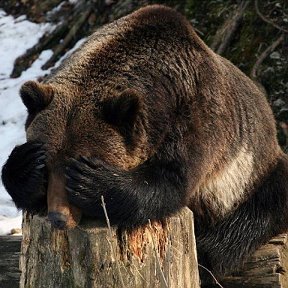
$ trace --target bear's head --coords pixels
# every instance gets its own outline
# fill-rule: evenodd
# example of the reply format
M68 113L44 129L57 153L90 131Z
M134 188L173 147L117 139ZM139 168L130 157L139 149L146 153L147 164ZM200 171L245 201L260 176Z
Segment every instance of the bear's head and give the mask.
M147 158L147 140L145 136L143 117L139 117L143 111L141 95L138 91L131 89L110 88L106 96L104 90L102 96L92 94L78 87L53 83L40 83L33 81L28 81L21 88L20 95L28 111L28 117L26 123L26 129L27 141L39 141L43 143L47 153L48 189L47 193L48 211L48 217L59 217L66 220L66 228L72 228L79 222L82 212L68 204L65 188L65 168L70 158L77 158L81 156L94 157L127 170L137 166Z
M160 6L153 6L149 8L144 8L105 26L92 34L82 46L68 57L43 83L31 81L24 84L20 92L22 99L28 110L28 117L26 125L27 141L38 141L43 142L47 151L48 187L48 212L68 217L72 213L67 201L64 172L69 159L82 156L95 158L127 170L134 168L156 154L163 142L173 143L161 148L160 157L170 157L177 148L175 136L169 137L169 130L184 131L187 127L182 125L181 118L187 117L186 113L195 84L194 78L190 76L192 69L189 61L184 60L191 56L196 66L202 63L200 55L203 49L202 43L195 45L194 36L197 37L189 23L171 9ZM75 226L75 221L70 216L72 224L67 226ZM189 95L187 102L182 95Z

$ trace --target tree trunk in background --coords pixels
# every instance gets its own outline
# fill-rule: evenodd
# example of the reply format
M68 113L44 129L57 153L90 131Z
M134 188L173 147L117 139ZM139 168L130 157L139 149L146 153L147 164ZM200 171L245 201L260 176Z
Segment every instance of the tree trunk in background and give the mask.
M153 223L130 233L113 228L110 230L97 222L90 220L73 230L67 231L53 230L47 220L36 216L32 219L26 215L24 223L20 268L22 272L20 287L25 288L31 287L44 288L67 287L96 288L120 287L131 288L149 288L164 287L199 288L199 280L192 212L187 208L169 219L164 223Z

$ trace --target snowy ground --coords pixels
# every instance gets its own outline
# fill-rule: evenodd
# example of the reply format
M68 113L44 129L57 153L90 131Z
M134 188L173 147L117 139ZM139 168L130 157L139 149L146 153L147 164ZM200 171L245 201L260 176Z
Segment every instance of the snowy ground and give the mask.
M13 79L9 76L13 69L13 64L16 58L21 55L29 48L36 44L41 36L46 32L54 28L48 24L37 24L27 21L24 16L16 18L6 15L4 11L0 9L0 57L1 61L0 68L0 157L0 170L14 147L25 142L25 136L24 125L26 117L26 110L19 96L19 90L21 85L28 80L32 80L49 73L49 70L43 71L40 67L53 55L51 50L43 51L29 69L23 72L19 78ZM0 179L0 235L5 235L10 233L12 229L21 227L22 217L21 212L16 209L9 195L5 190ZM82 44L85 39L81 39L74 48L69 51L54 65L57 66L68 56Z
M29 70L22 73L21 77L14 79L10 79L9 76L12 71L14 60L25 52L29 48L33 46L44 33L52 27L47 24L35 24L28 21L22 16L16 19L7 15L0 9L0 57L1 61L0 72L0 159L0 168L4 164L7 158L14 146L25 142L24 124L26 116L26 110L20 99L18 92L22 83L29 79L34 79L44 74L40 67L51 55L52 51L44 51ZM4 189L2 182L0 182L0 235L9 234L12 228L20 228L22 219L21 212L17 211L10 197Z
M0 10L0 57L1 61L0 72L0 159L0 168L4 164L7 158L14 146L25 142L24 124L26 116L26 110L20 99L18 92L22 83L29 79L34 79L46 73L40 67L51 55L52 51L44 51L34 63L32 67L26 71L18 78L11 80L9 76L12 71L14 60L25 52L29 48L36 44L38 40L47 30L51 29L51 26L47 24L35 24L25 20L25 15L15 19L10 16L6 15L4 11ZM22 218L21 214L15 207L10 197L5 190L0 181L0 235L9 234L12 228L20 228Z
M25 52L29 48L36 44L38 40L47 30L51 29L51 26L47 24L35 24L28 21L22 16L16 19L7 15L0 9L0 57L1 61L0 72L0 159L0 168L4 164L7 158L14 146L25 142L24 124L26 116L26 110L20 99L18 92L22 83L29 79L34 79L46 73L40 67L51 55L52 51L44 51L34 63L32 67L26 71L22 73L21 77L12 80L9 76L12 71L14 60ZM20 228L22 219L21 212L17 211L10 197L3 186L2 182L0 182L0 235L9 234L12 228Z

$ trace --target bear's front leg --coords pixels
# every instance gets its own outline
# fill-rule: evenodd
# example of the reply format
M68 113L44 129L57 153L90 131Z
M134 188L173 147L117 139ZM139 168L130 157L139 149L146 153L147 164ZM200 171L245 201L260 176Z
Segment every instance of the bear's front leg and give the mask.
M105 220L101 203L101 196L103 195L105 201L108 214L111 223L126 227L135 227L146 223L150 220L162 220L186 205L188 200L186 193L187 182L185 164L175 161L167 163L161 163L150 161L145 163L130 171L125 171L110 165L100 160L88 159L83 157L79 160L72 159L66 169L66 189L68 193L68 198L70 202L81 209L84 214Z
M44 211L47 205L46 197L47 173L45 162L46 158L45 151L42 143L34 142L28 142L14 148L2 170L2 181L7 191L12 198L16 206L21 209L26 210L30 212L37 213Z

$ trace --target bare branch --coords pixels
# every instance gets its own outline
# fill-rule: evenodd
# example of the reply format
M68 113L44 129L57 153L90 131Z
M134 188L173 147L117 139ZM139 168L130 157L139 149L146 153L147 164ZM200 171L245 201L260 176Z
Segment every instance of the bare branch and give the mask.
M251 78L256 79L257 79L257 73L260 66L269 54L274 51L279 44L281 44L282 41L284 41L284 34L281 34L271 45L264 50L255 63L251 71L250 76Z
M271 25L277 29L285 33L288 33L288 30L287 30L275 23L271 20L265 16L260 12L258 4L258 0L255 0L255 9L258 16L265 22Z
M198 266L202 268L209 273L215 282L215 284L219 286L220 288L224 288L218 281L211 271L209 269L202 265L198 263Z
M116 254L116 250L112 244L112 242L108 240L109 243L113 254L114 260L115 258L116 265L118 272L122 288L125 288L126 286L124 284L123 278L121 272L120 267ZM104 197L102 194L101 199L102 205L105 216L106 221L110 236L111 240L113 239L113 235L111 227L110 222L106 208L106 205L104 201Z

